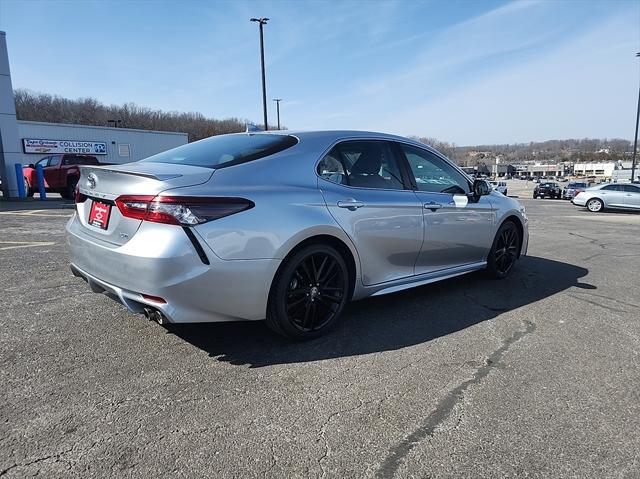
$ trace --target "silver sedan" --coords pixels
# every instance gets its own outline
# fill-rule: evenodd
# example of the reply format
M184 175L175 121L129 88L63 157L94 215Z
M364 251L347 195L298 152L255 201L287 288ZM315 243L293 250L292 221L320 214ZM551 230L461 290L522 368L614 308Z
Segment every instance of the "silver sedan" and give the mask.
M485 180L472 181L461 169L430 147L402 137L368 132L337 131L293 133L283 132L224 135L201 140L127 165L83 168L76 193L76 213L67 226L72 273L86 280L93 291L106 293L133 311L163 322L201 322L264 319L273 330L292 339L306 339L320 336L337 323L347 301L390 293L483 269L495 279L509 276L518 258L527 251L528 226L524 208L515 200L493 191Z
M578 206L586 206L589 211L594 212L601 212L606 208L617 209L640 210L640 185L634 184L620 184L612 183L610 184L602 184L588 188L577 195L573 198L572 203Z

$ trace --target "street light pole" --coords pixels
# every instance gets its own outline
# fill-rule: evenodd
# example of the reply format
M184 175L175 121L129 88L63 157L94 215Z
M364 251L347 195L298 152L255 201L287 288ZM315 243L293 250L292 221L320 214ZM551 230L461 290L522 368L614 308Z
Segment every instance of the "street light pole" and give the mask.
M635 178L636 158L637 152L638 132L638 128L640 120L640 83L639 81L638 100L636 119L635 133L634 142L632 162L631 181L633 183ZM636 57L640 57L640 52L636 53Z
M262 74L262 82L263 104L264 128L266 132L268 129L267 111L266 90L265 64L264 59L263 26L268 23L269 18L251 18L250 21L254 22L258 22L259 26L260 36L261 64Z
M281 100L283 99L273 99L274 103L275 101L277 105L277 128L279 131L281 127L280 124L280 108L279 108Z

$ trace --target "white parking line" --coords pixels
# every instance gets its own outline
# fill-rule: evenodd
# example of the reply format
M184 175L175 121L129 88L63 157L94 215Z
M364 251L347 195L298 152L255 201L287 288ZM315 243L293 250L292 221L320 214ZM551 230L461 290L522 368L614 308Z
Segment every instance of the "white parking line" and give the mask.
M51 246L57 244L54 242L35 242L13 241L0 241L0 251L13 249L24 248L36 247L41 246ZM8 246L1 246L3 245L10 245Z
M0 212L0 215L29 216L28 217L34 216L37 217L69 217L73 215L73 212L69 212L67 211L59 213L51 213L51 210L31 210L29 211L12 211Z
M640 224L640 215L636 215L630 214L610 216L606 216L606 213L590 213L585 215L565 216L563 218L582 219L607 222L613 223L628 224Z

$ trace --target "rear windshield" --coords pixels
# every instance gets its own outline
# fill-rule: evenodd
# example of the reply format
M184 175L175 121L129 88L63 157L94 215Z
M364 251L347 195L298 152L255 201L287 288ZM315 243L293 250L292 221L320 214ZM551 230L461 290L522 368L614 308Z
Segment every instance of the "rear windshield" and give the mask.
M282 151L296 144L298 140L294 137L289 135L269 134L232 134L215 136L175 148L144 159L142 162L167 163L216 168L242 163L262 158Z

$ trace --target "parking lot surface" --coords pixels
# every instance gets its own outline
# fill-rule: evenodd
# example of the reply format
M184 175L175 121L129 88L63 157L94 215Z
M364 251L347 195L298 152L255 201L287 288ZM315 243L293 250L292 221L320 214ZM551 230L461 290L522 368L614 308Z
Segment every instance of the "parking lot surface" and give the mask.
M517 264L515 273L506 281L491 281L479 273L349 305L343 322L331 335L311 342L294 344L273 335L261 322L171 326L167 328L130 313L106 296L89 292L86 284L69 272L63 231L72 209L23 209L0 203L0 476L87 477L345 477L640 477L640 292L639 288L640 214L606 212L595 215L561 200L532 200L532 184L511 180L508 193L521 197L530 219L529 255Z

